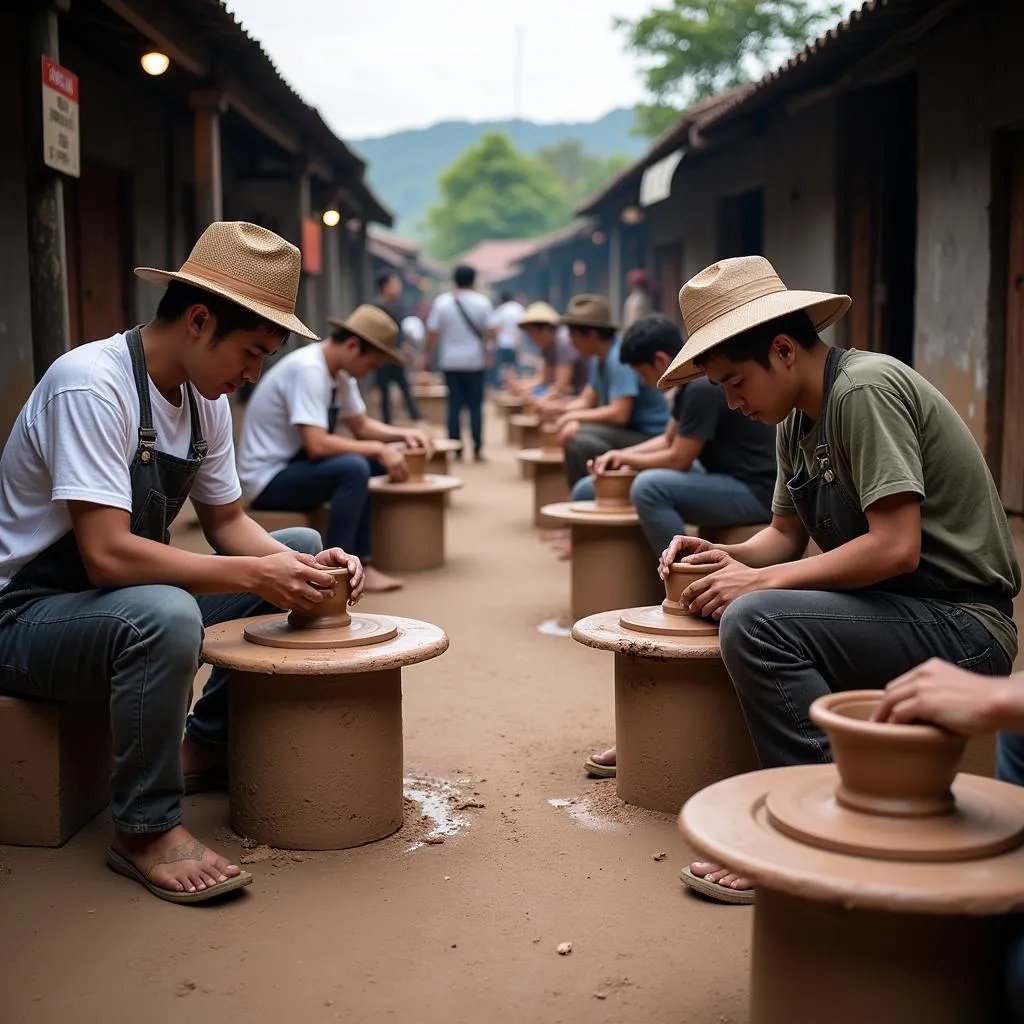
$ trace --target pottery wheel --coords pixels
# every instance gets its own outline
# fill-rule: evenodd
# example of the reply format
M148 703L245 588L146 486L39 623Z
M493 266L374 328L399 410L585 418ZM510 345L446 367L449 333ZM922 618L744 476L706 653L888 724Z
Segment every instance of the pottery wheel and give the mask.
M661 606L628 609L622 612L619 618L619 623L623 628L644 633L667 636L703 636L718 635L718 623L699 616L670 614L665 612Z
M391 620L384 617L365 615L353 615L348 626L325 629L321 628L296 629L288 625L287 615L278 618L248 623L244 629L244 638L249 642L268 647L317 650L330 649L340 649L372 645L394 639L398 634L397 625Z
M635 515L635 509L631 504L613 505L598 505L596 501L569 502L569 509L575 512L610 515Z
M810 778L801 776L786 780L765 796L765 808L772 826L791 838L825 850L890 860L943 862L975 859L994 855L1019 845L1024 835L1024 823L1019 804L1001 790L985 784L991 781L960 773L952 785L956 806L952 813L924 818L899 817L870 814L846 808L835 799L836 777L829 775Z

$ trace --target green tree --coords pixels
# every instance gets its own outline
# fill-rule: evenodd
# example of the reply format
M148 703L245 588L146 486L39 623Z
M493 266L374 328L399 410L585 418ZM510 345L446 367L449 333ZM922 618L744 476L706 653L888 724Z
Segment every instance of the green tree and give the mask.
M428 248L433 255L446 260L485 239L534 238L567 223L571 214L567 191L550 165L519 151L504 133L488 133L475 145L463 153L438 179L442 200L429 208L425 226L429 232Z
M579 139L565 139L555 144L537 150L538 159L550 166L564 185L572 207L577 206L592 195L611 178L633 162L626 154L617 154L607 157L598 156L585 150Z
M766 68L789 57L842 15L841 3L821 3L810 0L672 0L634 21L616 18L615 27L626 32L628 50L641 58L645 85L654 102L637 108L637 132L653 139L680 118L682 111L694 102L763 74Z

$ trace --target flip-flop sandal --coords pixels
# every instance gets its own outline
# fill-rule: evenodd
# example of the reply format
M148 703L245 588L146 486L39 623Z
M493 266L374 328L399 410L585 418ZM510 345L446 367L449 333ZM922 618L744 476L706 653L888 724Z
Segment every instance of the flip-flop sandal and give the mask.
M184 795L192 795L204 792L219 791L224 791L228 789L228 777L225 770L185 774L183 778L184 786Z
M748 905L755 902L755 892L754 888L746 889L734 889L715 882L710 882L694 874L688 866L681 869L680 876L684 884L695 891L715 901L733 905Z
M584 763L584 767L589 776L600 778L616 778L616 765L605 765L594 761L592 757L588 757Z
M243 869L238 876L230 878L226 881L196 892L176 892L156 885L136 866L112 848L107 848L106 861L110 869L142 885L153 895L168 902L179 904L194 904L208 901L251 884L253 880L252 874Z

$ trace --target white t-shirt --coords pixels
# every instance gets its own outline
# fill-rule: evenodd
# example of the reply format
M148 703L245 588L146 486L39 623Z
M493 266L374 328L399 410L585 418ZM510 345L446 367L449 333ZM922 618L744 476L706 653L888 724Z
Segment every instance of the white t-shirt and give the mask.
M401 323L401 328L403 336L409 341L414 349L418 350L422 349L426 334L426 329L422 320L418 316L410 315L404 318Z
M0 460L0 589L6 586L21 567L72 529L66 502L72 499L132 511L130 467L138 448L139 406L129 351L123 334L111 338L86 344L62 355L49 367L18 416ZM206 504L223 505L238 499L241 493L235 469L230 408L226 395L211 402L194 392L202 435L209 448L191 488L191 497ZM171 405L151 383L150 398L158 451L185 458L188 454L191 437L189 404L182 386L179 405Z
M238 470L244 499L249 502L256 498L273 478L303 449L300 426L318 426L328 430L328 414L333 397L339 408L339 420L365 414L366 408L355 379L342 369L332 380L321 343L311 343L281 358L257 385L247 405L238 452Z
M501 349L517 349L520 333L518 324L524 312L524 308L518 301L510 300L502 304L495 310L490 319L489 326L497 330L497 347Z
M490 301L484 294L472 289L457 289L456 291L443 293L435 299L428 316L427 329L438 333L438 368L443 371L478 371L486 368L486 346L468 324L455 304L456 294L465 312L478 328L481 338L488 327L494 309Z

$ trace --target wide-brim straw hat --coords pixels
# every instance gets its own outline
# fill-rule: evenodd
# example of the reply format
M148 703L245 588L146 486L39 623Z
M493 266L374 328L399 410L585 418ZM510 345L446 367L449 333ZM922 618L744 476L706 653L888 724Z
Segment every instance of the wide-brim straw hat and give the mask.
M684 285L679 294L679 304L688 339L657 385L664 390L703 376L705 371L693 364L693 360L738 334L779 317L802 310L806 311L816 331L820 332L838 321L850 308L852 300L847 295L788 289L767 259L759 255L721 260L702 271Z
M538 325L557 327L561 322L560 316L553 306L543 301L537 301L528 306L524 311L518 322L518 327L524 327Z
M609 301L603 296L587 294L574 296L570 301L566 312L561 318L561 323L571 327L587 327L619 330L619 325L612 320Z
M318 336L294 315L301 273L301 255L298 248L268 229L248 222L213 222L201 235L185 263L175 272L145 267L135 269L135 274L144 280L166 286L172 281L181 281L198 287L232 301L290 332L315 340Z
M373 305L363 304L358 307L346 318L328 318L329 325L336 330L348 331L380 351L395 365L404 365L405 357L395 346L399 331L398 325L385 311Z

